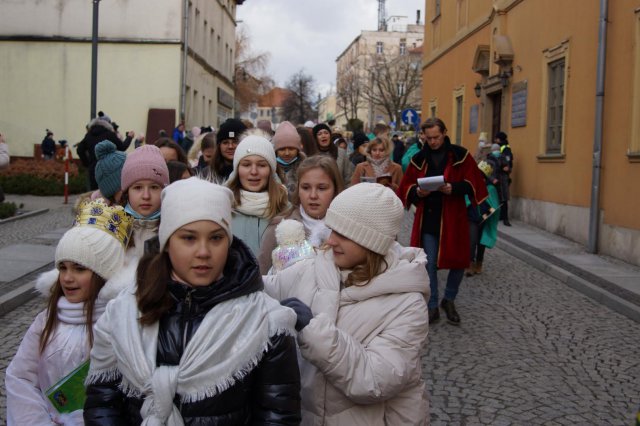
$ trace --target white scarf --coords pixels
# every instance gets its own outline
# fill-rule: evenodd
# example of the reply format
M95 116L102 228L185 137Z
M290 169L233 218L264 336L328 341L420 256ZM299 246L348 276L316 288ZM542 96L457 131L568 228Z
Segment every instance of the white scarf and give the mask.
M70 302L63 296L58 299L57 306L57 316L60 321L69 324L86 324L86 315L84 310L85 306L85 302L74 303ZM94 323L104 313L106 302L100 299L96 299L92 317Z
M182 402L199 401L223 392L245 376L258 364L269 345L271 337L278 334L295 335L294 326L297 317L291 309L281 307L279 303L262 292L255 292L248 295L222 302L209 311L185 348L178 366L156 366L156 357L159 327L157 322L149 326L141 326L138 320L139 314L134 293L125 293L110 305L96 327L97 337L91 352L91 361L87 384L122 377L122 390L129 396L144 396L145 400L141 409L142 425L150 426L171 425L183 425L183 420L177 407L173 404L174 396L179 393ZM109 330L105 337L105 328Z
M368 160L372 167L374 171L375 176L378 177L382 176L386 174L390 163L389 157L384 157L378 160L375 160L369 156Z
M259 192L253 192L247 191L240 189L241 201L235 208L235 210L248 216L254 216L266 218L266 213L269 202L269 195L267 191Z
M306 214L302 206L300 206L300 212L305 230L307 230L308 238L309 241L312 246L317 248L321 246L328 238L332 230L325 225L324 217L323 219L315 219Z

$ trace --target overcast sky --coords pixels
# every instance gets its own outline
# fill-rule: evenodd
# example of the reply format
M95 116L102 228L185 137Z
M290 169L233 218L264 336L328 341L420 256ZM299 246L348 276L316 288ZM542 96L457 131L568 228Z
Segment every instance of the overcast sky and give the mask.
M377 30L378 1L374 0L247 0L237 8L237 19L242 21L238 26L244 26L250 35L252 52L270 52L269 74L273 76L278 86L283 87L291 75L302 69L314 77L317 91L325 94L331 85L335 87L336 65L335 60L362 30ZM386 0L386 17L399 15L408 16L410 23L415 23L417 9L421 11L421 22L424 23L424 12L425 0Z

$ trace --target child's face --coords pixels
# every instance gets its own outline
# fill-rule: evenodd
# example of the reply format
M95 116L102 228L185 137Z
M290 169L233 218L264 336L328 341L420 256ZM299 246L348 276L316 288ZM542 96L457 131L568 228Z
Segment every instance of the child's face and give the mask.
M284 161L288 163L294 159L298 156L298 151L296 148L290 147L286 147L277 150L276 155Z
M88 300L93 272L85 267L70 261L63 261L58 265L59 275L59 280L62 287L63 294L68 301L72 303L80 303Z
M194 287L207 286L221 277L227 258L230 242L227 234L222 227L213 221L201 220L184 225L172 234L168 243L168 254L171 261L173 271L180 279Z
M309 170L299 178L298 187L298 193L301 204L306 214L316 219L323 219L330 204L335 194L335 188L331 179L324 170L317 168Z
M238 177L243 190L253 192L260 192L266 190L271 172L270 166L266 159L257 155L251 155L243 158L238 165Z
M334 258L334 263L341 269L352 269L357 266L366 262L367 254L367 250L353 241L341 235L334 231L332 231L326 242L332 249Z
M202 155L204 159L207 164L211 163L211 161L213 157L215 152L215 148L213 147L209 147L211 148L207 148L202 151Z
M146 179L135 182L128 190L128 198L131 208L139 214L143 216L148 216L159 210L161 205L161 198L162 186L154 181Z

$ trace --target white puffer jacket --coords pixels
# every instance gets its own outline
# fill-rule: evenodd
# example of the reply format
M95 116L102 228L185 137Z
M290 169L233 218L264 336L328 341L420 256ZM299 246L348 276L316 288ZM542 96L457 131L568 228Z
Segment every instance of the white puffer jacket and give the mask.
M298 335L298 342L302 358L300 362L302 389L303 425L422 425L428 423L428 401L422 376L421 356L428 332L428 316L426 300L429 296L429 282L425 267L426 257L421 249L403 247L395 242L385 259L390 268L366 285L340 289L341 271L334 265L332 251L320 251L315 258L299 262L276 275L264 277L266 293L279 300L295 296L311 307L314 317Z

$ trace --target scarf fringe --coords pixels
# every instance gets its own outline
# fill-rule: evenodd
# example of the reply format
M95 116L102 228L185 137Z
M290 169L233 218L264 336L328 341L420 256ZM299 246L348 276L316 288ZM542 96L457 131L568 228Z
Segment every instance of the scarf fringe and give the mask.
M122 377L121 372L115 367L107 369L90 371L86 378L84 382L85 386L101 382L109 382L114 381Z

